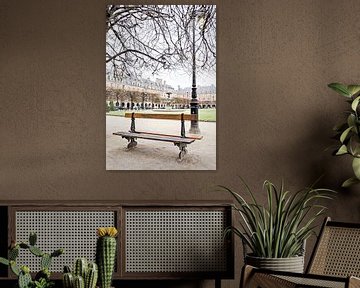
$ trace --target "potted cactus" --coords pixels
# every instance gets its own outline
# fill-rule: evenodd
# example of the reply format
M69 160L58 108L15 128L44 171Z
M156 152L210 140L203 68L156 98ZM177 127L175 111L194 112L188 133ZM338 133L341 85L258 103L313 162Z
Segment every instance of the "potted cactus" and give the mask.
M111 288L112 277L114 269L116 254L116 245L117 247L116 237L118 233L117 229L114 227L101 227L97 229L97 237L98 235L96 250L96 261L98 266L99 272L99 288Z
M63 254L63 249L58 249L51 253L47 253L43 252L40 248L36 246L37 238L36 233L30 233L29 239L29 243L20 242L20 243L12 242L8 252L8 259L0 257L0 263L6 265L10 266L11 271L18 277L18 288L48 288L53 286L54 284L50 279L51 274L49 269L53 258L59 256ZM29 267L25 265L19 266L16 262L20 249L25 249L34 255L40 258L40 263L41 269L35 276L34 281L31 276Z
M75 262L73 271L72 273L70 267L66 266L64 267L63 280L63 288L95 288L97 283L98 275L98 268L96 263L91 262L89 263L86 258L79 258Z

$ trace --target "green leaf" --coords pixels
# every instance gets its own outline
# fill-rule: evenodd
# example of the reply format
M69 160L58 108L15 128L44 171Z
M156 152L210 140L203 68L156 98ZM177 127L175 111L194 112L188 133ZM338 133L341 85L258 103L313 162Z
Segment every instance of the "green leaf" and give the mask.
M342 187L347 188L353 185L358 184L360 183L360 180L355 177L353 177L348 179L342 183Z
M355 126L356 124L356 116L352 113L350 114L349 115L347 119L347 123L349 127L351 126Z
M0 263L5 265L9 265L9 260L2 257L0 257Z
M344 142L346 139L346 138L351 130L352 130L353 126L349 127L341 134L340 139L340 140L343 144Z
M346 145L342 145L338 150L336 153L336 155L343 155L348 153L348 151Z
M17 266L15 261L10 261L10 267L13 273L18 276L19 275L21 271L19 267Z
M314 225L312 224L318 216L322 215L325 207L317 205L317 201L323 199L330 199L329 195L332 190L307 188L293 193L284 190L283 182L279 190L269 181L265 181L264 186L267 196L267 202L265 206L256 201L255 197L251 197L252 202L248 202L237 193L223 186L221 187L229 192L235 199L237 203L232 206L240 215L240 229L233 227L227 228L225 232L231 232L240 237L247 248L249 246L254 255L260 257L289 257L301 254L303 242L313 233ZM250 188L245 185L245 190L249 193ZM310 218L308 214L310 210L314 212Z
M17 256L18 258L19 253L19 249L18 247L20 246L15 246L15 247L9 250L8 253L9 260L16 260Z
M328 84L328 87L332 89L341 95L349 98L351 97L351 95L347 88L347 86L340 83L330 83L332 84Z
M353 96L360 92L360 85L352 84L353 85L349 85L348 84L347 89L351 96Z
M40 262L41 268L41 269L45 269L46 267L48 270L51 264L52 256L51 258L50 254L45 253L41 258L41 264Z
M360 157L360 139L358 135L352 135L350 138L348 145L348 150L350 150L351 154L355 157Z
M356 111L358 104L359 104L360 96L356 97L353 101L351 105L352 110L355 111Z
M352 165L353 170L355 175L357 178L358 179L360 180L360 158L356 158L356 156L353 160Z
M40 248L39 248L36 246L31 246L30 245L29 250L33 255L40 257L44 255L44 252L41 251Z

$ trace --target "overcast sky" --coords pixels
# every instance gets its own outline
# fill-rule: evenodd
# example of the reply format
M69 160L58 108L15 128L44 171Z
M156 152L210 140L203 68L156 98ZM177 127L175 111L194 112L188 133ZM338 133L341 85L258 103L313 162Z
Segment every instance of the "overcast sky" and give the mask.
M166 81L166 83L173 87L176 90L180 84L180 88L191 87L192 83L192 75L183 70L179 70L175 71L169 71L163 72L153 75L150 73L144 73L143 78L150 78L150 80L155 81L156 78L160 78ZM197 72L196 78L197 86L209 86L212 84L216 87L216 73L213 71L209 72Z

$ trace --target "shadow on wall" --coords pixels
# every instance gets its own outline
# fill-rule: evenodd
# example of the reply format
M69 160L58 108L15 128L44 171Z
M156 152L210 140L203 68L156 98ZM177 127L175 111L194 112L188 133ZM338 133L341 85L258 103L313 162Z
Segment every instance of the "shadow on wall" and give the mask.
M267 146L264 161L268 163L266 167L274 167L266 173L270 174L265 176L277 183L284 179L285 188L291 191L296 191L300 188L313 184L318 178L319 180L315 187L332 189L338 192L334 200L325 202L325 204L328 208L326 215L331 217L335 220L339 221L358 222L360 218L360 191L360 185L355 185L349 188L342 188L341 185L346 179L352 176L351 159L346 156L332 156L333 146L338 144L337 140L330 138L334 135L332 129L336 120L329 119L329 111L312 111L312 113L308 113L306 119L301 119L302 122L293 123L295 131L285 141L272 145ZM290 167L291 171L284 170L284 168Z
M326 125L314 125L304 141L311 141L314 145L308 145L309 149L315 149L315 151L309 153L311 154L308 173L304 173L308 179L310 183L319 176L323 175L316 186L332 189L338 192L334 200L327 201L328 211L325 213L336 221L359 222L360 216L360 185L355 185L349 188L341 188L343 181L353 176L351 161L351 158L346 156L334 156L332 155L337 146L340 141L330 138L334 135L332 128L335 120L328 123L326 118L317 116L309 123L318 123L325 122Z

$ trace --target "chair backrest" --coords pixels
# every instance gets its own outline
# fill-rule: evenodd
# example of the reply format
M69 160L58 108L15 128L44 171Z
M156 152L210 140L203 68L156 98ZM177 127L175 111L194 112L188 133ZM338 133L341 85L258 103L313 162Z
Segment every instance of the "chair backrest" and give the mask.
M322 275L337 276L353 276L360 277L360 224L351 223L335 222L328 218L326 218L322 228L312 256L307 269L307 273Z

